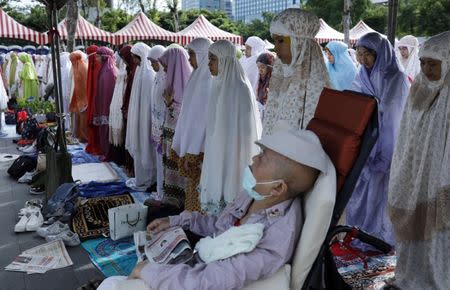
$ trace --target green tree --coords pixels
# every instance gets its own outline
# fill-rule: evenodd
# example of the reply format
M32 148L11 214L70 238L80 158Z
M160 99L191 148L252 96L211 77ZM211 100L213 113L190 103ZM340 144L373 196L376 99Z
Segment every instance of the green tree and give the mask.
M251 36L257 36L264 40L264 39L271 40L270 29L270 24L275 15L270 12L263 12L263 20L257 19L253 20L247 24L240 22L238 29L238 33L245 39Z
M388 7L383 5L371 5L362 16L361 19L369 26L375 30L381 33L387 33L387 23L388 11Z
M102 25L102 29L112 32L115 32L119 30L128 24L133 18L133 16L128 14L126 11L119 9L112 9L107 11L102 15L101 19Z
M30 9L30 13L29 14L25 16L22 23L26 26L40 32L43 32L48 30L48 18L46 8L41 6L35 6Z
M417 26L418 16L419 11L418 10L417 0L406 0L400 2L398 17L398 24L397 28L398 30L398 34L402 36L409 34L413 35L418 32Z
M342 17L344 6L344 0L310 0L305 4L304 8L309 11L314 12L318 17L323 19L332 27L341 31L343 28L342 21ZM374 5L369 0L352 0L351 15L352 23L355 24L360 20L369 8Z
M450 30L450 0L422 0L418 2L418 19L417 24L418 32L424 35L431 36L446 31Z

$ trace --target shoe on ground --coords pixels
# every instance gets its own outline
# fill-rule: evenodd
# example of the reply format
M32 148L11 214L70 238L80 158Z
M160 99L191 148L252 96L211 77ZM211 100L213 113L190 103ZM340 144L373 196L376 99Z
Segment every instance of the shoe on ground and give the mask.
M21 217L25 215L30 215L39 211L40 209L39 207L31 205L29 205L19 210L18 216Z
M36 153L37 150L36 147L37 146L31 145L27 147L22 149L22 153L23 152L27 154L32 154Z
M59 222L61 221L57 221L51 225L47 227L42 227L38 228L36 232L39 236L44 238L48 236L52 236L57 235L63 232L68 231L70 230L69 226L66 224Z
M43 225L44 220L40 210L38 212L34 213L32 213L26 225L26 231L35 231Z
M31 182L33 177L36 172L34 171L30 171L32 172L26 172L23 176L18 179L18 182L21 183L27 183Z
M22 216L19 221L15 226L14 231L17 232L25 232L26 228L26 224L27 224L31 216L31 214L26 214Z
M47 242L49 242L60 239L64 242L65 245L70 246L77 246L81 244L78 234L75 233L69 230L64 232L63 232L56 235L50 235L45 238Z
M32 206L39 207L41 210L43 206L43 199L39 198L34 198L32 199L31 199L27 201L26 200L25 207Z
M43 186L40 186L36 187L31 187L30 190L30 194L34 195L38 195L46 193L45 192L45 190Z

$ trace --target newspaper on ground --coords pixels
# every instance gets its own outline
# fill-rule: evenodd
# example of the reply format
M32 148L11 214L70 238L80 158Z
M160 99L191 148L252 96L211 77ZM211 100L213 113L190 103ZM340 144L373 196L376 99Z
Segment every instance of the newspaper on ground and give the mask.
M5 270L10 271L14 271L25 272L29 274L38 273L44 273L50 270L62 268L73 265L73 263L68 253L62 240L56 240L35 247L25 251L15 258L15 259L12 263L5 267Z
M176 264L185 263L192 259L193 255L192 249L185 233L181 227L173 227L154 235L152 235L144 231L139 231L134 234L134 239L136 247L136 253L138 257L138 261L143 261L146 257L151 263L168 264Z
M12 271L27 272L28 274L37 273L44 273L52 269L58 262L55 257L49 256L40 256L22 255L18 255L12 263L5 267L5 270Z

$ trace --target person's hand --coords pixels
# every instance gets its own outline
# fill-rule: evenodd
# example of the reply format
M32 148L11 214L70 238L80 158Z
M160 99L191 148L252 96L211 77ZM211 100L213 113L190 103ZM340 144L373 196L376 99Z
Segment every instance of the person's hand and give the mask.
M147 227L147 232L149 232L153 234L156 234L169 228L170 226L170 221L169 217L165 217L165 218L156 219L150 223Z
M132 272L128 278L129 279L141 279L141 272L144 266L146 266L148 264L148 260L140 262L139 262L135 267Z

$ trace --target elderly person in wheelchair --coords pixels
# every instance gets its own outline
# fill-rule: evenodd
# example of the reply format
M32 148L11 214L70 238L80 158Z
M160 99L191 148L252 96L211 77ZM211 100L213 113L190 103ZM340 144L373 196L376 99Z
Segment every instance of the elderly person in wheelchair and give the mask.
M275 289L282 289L280 282L273 282L276 286L270 286L270 280L284 272L288 276L289 269L285 269L287 263L291 262L294 252L298 252L298 243L304 220L302 205L305 195L320 197L325 190L327 196L331 196L328 207L333 208L336 189L336 178L334 166L323 149L317 136L312 131L284 129L257 142L261 149L261 153L254 157L252 165L246 168L242 184L243 190L232 203L227 206L222 213L216 216L203 215L197 212L183 212L179 215L155 220L148 225L147 230L156 233L173 226L179 226L201 236L215 237L219 242L219 247L210 246L198 247L199 252L204 251L204 257L210 257L205 261L201 259L201 252L194 266L185 264L166 265L144 262L139 263L129 277L109 277L97 289L193 289ZM289 276L284 284L289 289ZM296 264L294 257L294 268L302 272Z

